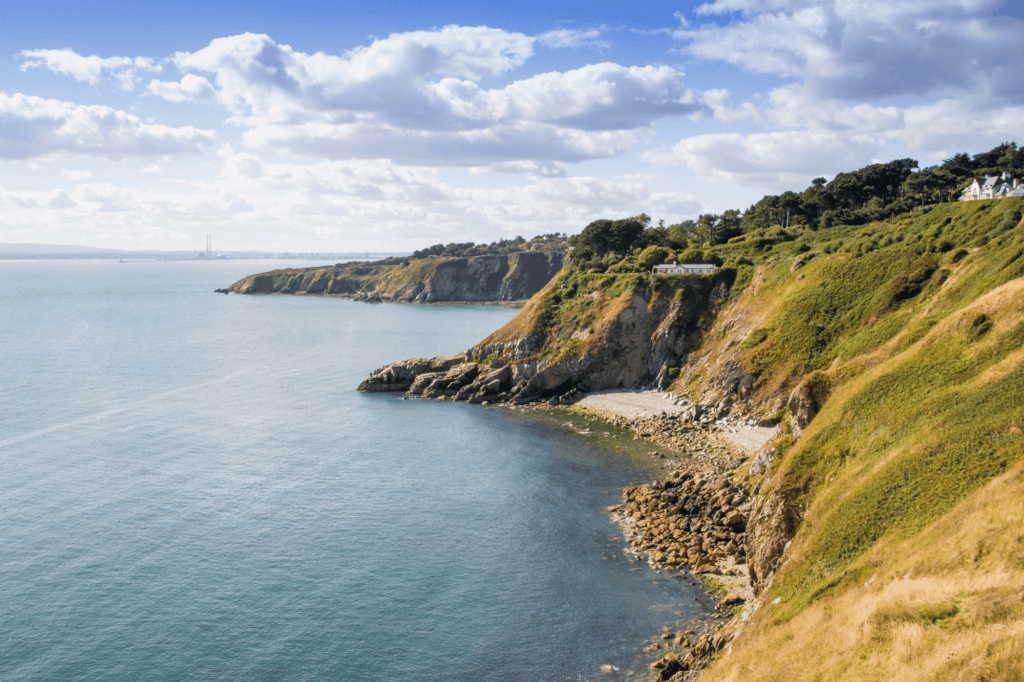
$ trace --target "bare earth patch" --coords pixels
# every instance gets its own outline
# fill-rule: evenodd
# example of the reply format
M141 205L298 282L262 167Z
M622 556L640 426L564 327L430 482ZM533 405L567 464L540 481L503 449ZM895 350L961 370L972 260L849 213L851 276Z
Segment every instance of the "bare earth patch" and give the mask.
M663 413L668 414L681 414L687 407L674 404L671 394L659 391L641 391L624 389L591 393L579 401L576 405L604 416L619 416L629 418L656 416Z
M774 427L766 427L743 425L726 425L719 433L719 437L735 449L747 455L754 455L778 435L778 429Z

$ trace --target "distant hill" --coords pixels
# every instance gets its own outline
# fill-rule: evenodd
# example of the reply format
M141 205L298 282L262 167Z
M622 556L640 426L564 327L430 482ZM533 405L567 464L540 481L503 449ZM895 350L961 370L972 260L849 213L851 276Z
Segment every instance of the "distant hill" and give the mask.
M328 295L365 300L409 303L502 302L526 301L549 282L568 262L569 247L565 235L551 234L536 237L529 241L519 237L487 244L462 243L438 244L415 252L409 256L393 257L371 262L359 261L325 267L277 270L248 276L221 291L243 294L269 294Z

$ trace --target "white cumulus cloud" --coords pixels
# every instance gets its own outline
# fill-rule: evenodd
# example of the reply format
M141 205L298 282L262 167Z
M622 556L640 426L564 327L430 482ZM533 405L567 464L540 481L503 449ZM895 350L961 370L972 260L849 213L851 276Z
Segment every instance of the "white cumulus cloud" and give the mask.
M718 0L697 7L697 14L716 22L684 27L674 33L697 58L729 62L747 71L793 80L785 84L772 77L774 87L762 101L734 106L726 89L710 89L700 95L716 120L727 125L744 119L760 130L752 133L724 132L686 137L671 146L651 150L642 157L655 164L686 164L700 178L726 183L783 189L804 186L812 177L853 169L874 162L882 151L934 159L960 151L974 152L1017 137L1024 128L1024 72L1010 55L1018 53L1022 24L1001 13L1002 0L938 0L926 3L903 0L866 0L842 3L830 0Z
M700 6L698 12L706 16L740 13L738 18L723 25L710 24L696 28L684 27L675 33L697 57L734 63L751 72L799 78L814 92L823 97L858 100L907 96L927 97L949 89L965 92L984 92L1018 102L1024 100L1024 71L1013 55L1020 53L1021 24L1000 11L1006 0L864 0L857 2L836 2L832 0L721 0Z
M179 82L151 81L148 91L169 100L216 102L236 115L230 120L243 127L247 144L272 146L295 153L333 158L389 158L402 163L475 167L523 160L546 165L617 155L636 142L655 119L709 109L684 85L684 73L668 66L629 67L606 62L568 71L539 74L492 90L481 86L482 78L501 75L523 64L530 57L537 38L486 27L447 26L439 30L396 34L340 55L300 53L263 35L247 34L217 39L196 53L178 53L173 61L186 74ZM589 31L583 37L559 33L558 41L589 39Z
M10 95L0 91L0 159L20 160L44 156L84 154L119 159L134 156L159 156L197 153L215 139L215 133L189 126L171 127L142 123L138 117L109 107L97 105L80 105L53 99L46 99L17 93Z
M61 175L66 178L75 181L81 181L89 179L93 177L91 172L83 170L76 170L74 171L62 170Z
M837 135L830 132L801 130L750 134L724 133L700 135L683 139L667 150L653 151L644 154L645 160L664 165L682 162L691 168L698 178L730 184L769 187L780 189L804 186L810 178L819 175L830 175L862 166L883 147L884 141L876 137L864 135Z
M93 85L98 84L104 72L111 74L119 83L122 90L131 91L140 80L138 73L142 71L160 73L164 68L154 59L146 57L114 57L102 58L96 55L82 56L68 48L59 50L47 49L25 50L20 53L24 60L19 68L23 71L32 68L45 68L55 73L71 77L75 80Z

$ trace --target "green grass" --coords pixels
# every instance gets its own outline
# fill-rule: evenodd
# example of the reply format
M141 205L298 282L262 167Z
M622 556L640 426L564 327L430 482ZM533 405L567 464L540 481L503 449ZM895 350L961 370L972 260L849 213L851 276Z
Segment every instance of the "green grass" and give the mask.
M1024 322L1000 328L999 319L1014 312L987 310L971 313L933 335L936 326L988 292L1024 274L1024 229L1021 225L1022 199L938 206L885 223L804 234L768 243L746 240L727 245L720 256L734 261L742 257L767 266L763 297L783 296L770 320L741 343L745 366L761 386L790 377L790 383L814 371L840 388L864 375L866 367L850 362L899 338L883 355L897 361L833 407L816 430L795 445L781 450L772 470L781 471L784 492L802 509L817 508L804 555L791 564L775 588L786 603L785 618L846 581L858 557L882 538L910 538L951 509L966 496L1024 456L1019 436L1009 435L1011 426L1024 424L1024 367L1009 368L986 383L977 379L1024 345ZM790 269L793 257L820 254L799 271L805 278L797 283Z
M806 559L787 576L782 593L795 610L841 582L844 570L865 550L886 535L901 539L915 534L953 508L963 497L1001 473L1023 456L1018 437L1008 435L1011 426L1024 418L1024 365L970 392L963 388L1010 353L1024 347L1024 321L1003 333L995 342L972 352L965 332L958 337L940 336L847 401L838 420L796 450L785 464L787 485L810 504L819 496L832 498L832 502L820 502L831 510L815 529L813 543ZM874 467L888 457L883 466L867 473L852 492L837 490L823 491L827 480L855 463L861 467Z

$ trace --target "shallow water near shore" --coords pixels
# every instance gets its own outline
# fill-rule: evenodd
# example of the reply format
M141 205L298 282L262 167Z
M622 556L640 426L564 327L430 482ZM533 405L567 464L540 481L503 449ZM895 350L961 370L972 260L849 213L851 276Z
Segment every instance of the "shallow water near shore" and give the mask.
M514 410L359 394L354 387L371 371L395 359L457 352L480 340L517 312L503 307L378 305L315 297L217 295L211 292L253 272L298 263L258 261L196 262L0 261L0 613L0 680L545 680L616 679L597 670L602 663L635 669L639 647L665 626L709 607L703 592L627 559L621 535L603 508L621 502L620 487L651 479L651 465L578 436L553 420Z

